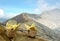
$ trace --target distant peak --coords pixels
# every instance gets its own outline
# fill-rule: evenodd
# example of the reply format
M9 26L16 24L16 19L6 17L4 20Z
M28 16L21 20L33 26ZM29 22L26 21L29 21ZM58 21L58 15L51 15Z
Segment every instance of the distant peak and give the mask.
M58 8L56 8L51 11L60 11L60 9Z
M59 8L55 8L54 10L60 10Z

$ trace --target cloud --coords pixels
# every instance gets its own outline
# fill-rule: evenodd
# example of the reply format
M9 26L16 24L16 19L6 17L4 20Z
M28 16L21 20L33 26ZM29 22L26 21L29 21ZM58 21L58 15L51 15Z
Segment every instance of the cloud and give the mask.
M19 14L20 13L10 13L6 14L3 9L0 9L0 18L4 18L8 19L13 17Z
M4 10L2 9L0 9L0 18L4 16Z
M18 13L16 13L12 12L14 13L10 13L6 14L3 9L0 9L0 18L4 18L8 19L13 17L21 13L16 12Z
M53 0L55 1L51 0L47 1L49 0L37 0L37 6L36 4L37 8L34 9L34 12L38 13L42 13L41 12L53 9L58 8L60 7L60 2L57 0L58 1Z

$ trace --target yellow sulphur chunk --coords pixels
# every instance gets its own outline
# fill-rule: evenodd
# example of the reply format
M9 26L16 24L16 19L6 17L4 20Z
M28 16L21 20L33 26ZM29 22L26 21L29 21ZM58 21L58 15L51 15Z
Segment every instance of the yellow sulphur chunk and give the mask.
M7 29L11 29L12 27L12 25L7 23L6 26Z
M7 30L8 29L12 29L13 27L14 30L18 28L20 26L20 22L18 25L17 22L15 20L11 20L7 22L6 25Z
M15 25L12 26L15 31L20 25L21 24L19 24Z
M29 27L26 23L25 25L28 30L30 29L30 25Z
M29 29L36 30L37 29L35 23L32 23L31 28Z
M29 27L26 23L25 25L28 30L32 29L36 30L35 24L34 23L30 26Z
M35 27L35 25L36 24L32 23L31 27Z

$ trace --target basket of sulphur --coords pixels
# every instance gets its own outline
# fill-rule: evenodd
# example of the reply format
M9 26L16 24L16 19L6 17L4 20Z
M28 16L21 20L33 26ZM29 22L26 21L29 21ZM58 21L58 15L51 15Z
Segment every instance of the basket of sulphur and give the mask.
M12 41L13 37L15 37L16 32L18 28L19 26L20 28L20 23L18 23L14 20L9 20L6 24L6 34L10 41L11 39Z
M30 26L26 24L25 25L28 31L28 35L27 33L28 37L32 38L36 38L35 37L37 33L37 30L35 24L33 22L31 26Z

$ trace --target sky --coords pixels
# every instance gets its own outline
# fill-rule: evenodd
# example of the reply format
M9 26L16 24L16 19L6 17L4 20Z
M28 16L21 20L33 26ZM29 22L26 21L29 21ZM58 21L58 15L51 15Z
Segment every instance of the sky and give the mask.
M0 0L0 18L10 18L15 16L21 13L26 13L24 12L34 14L39 14L43 12L44 11L53 9L58 8L60 8L60 0Z

